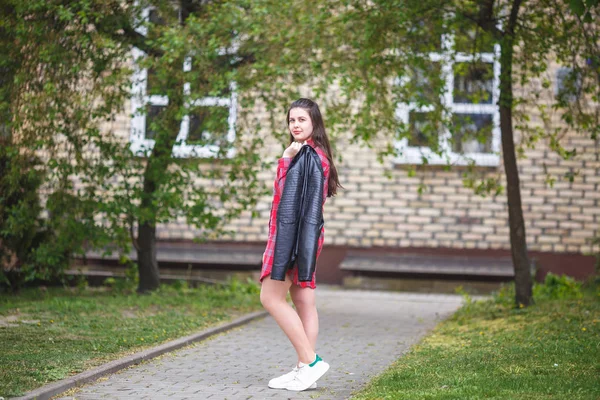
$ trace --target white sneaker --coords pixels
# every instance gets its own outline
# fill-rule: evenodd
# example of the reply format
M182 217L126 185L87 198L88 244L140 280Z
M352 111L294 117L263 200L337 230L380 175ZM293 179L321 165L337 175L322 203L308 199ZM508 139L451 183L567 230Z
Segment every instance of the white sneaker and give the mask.
M298 370L293 379L285 385L285 389L292 391L303 391L309 388L320 378L327 372L330 366L317 355L315 361L310 364L305 364L298 368Z
M286 385L293 380L298 372L299 369L296 365L293 370L281 376L271 379L268 384L268 387L274 389L282 389L286 388ZM317 389L317 383L315 382L308 388L313 389Z

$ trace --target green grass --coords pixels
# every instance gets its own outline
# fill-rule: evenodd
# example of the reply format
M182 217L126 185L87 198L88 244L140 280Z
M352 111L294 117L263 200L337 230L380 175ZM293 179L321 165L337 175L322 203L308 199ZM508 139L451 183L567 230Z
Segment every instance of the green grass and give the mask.
M408 399L412 400L457 399L561 399L600 399L600 293L597 288L584 292L560 285L553 287L538 285L535 292L538 298L535 305L527 308L515 308L510 303L511 294L503 294L490 301L468 303L451 318L441 324L418 345L358 393L355 399Z
M0 298L0 365L0 396L8 397L20 395L27 391L145 348L192 333L260 308L259 289L256 284L241 284L235 281L229 286L205 286L194 289L163 287L149 295L126 294L104 289L27 289L16 295L2 294Z

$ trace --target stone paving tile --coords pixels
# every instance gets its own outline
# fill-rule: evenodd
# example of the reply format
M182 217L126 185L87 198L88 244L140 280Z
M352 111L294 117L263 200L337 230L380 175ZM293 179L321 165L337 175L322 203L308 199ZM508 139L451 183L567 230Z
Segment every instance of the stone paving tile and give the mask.
M331 365L331 369L318 383L318 389L299 393L270 389L266 386L270 378L289 371L295 363L295 352L272 318L267 317L200 343L114 374L105 379L86 386L72 395L61 399L93 400L102 399L199 399L221 400L256 399L309 399L332 400L347 399L374 376L380 373L414 344L441 320L452 314L461 305L462 297L453 295L423 294L336 290L329 288L318 288L317 295L320 323L318 353Z

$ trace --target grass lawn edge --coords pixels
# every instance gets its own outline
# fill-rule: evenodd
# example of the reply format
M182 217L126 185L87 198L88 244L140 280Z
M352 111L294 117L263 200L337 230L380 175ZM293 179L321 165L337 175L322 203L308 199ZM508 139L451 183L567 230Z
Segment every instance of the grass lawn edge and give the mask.
M70 389L96 380L103 376L114 373L128 367L187 346L206 339L210 337L248 323L254 320L265 317L268 313L264 310L260 310L244 315L226 323L209 328L202 331L173 340L167 342L162 344L107 363L75 375L43 386L14 399L23 400L36 399L40 400L49 399Z
M383 371L370 379L363 387L353 392L352 396L358 400L413 399L524 399L597 399L600 392L600 384L592 378L599 371L595 361L599 353L600 293L598 289L581 292L577 289L577 296L566 293L555 298L540 296L540 301L528 308L517 307L499 297L485 301L469 302L450 317L440 322Z

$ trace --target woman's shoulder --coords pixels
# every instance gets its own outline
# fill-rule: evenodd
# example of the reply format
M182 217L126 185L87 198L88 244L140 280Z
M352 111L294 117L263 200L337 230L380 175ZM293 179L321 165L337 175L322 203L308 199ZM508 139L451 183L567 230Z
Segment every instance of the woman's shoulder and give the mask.
M329 168L329 164L330 164L329 160L325 151L322 147L313 140L310 140L306 143L309 145L313 148L318 155L321 161L323 167Z
M325 152L321 147L317 146L314 147L314 148L320 159L323 167L329 168L330 163L328 158Z

